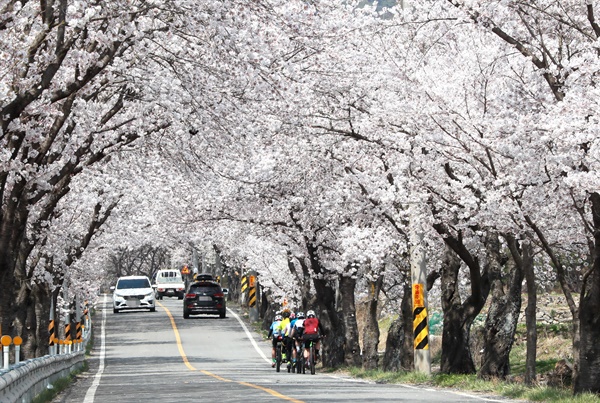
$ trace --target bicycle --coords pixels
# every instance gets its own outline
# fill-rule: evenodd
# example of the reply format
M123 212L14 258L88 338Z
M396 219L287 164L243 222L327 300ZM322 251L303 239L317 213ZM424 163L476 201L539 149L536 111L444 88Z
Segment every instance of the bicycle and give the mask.
M280 369L282 361L282 336L275 336L277 337L276 350L276 372L280 372Z
M295 367L292 368L292 371L298 374L300 374L304 373L305 369L305 364L303 347L304 343L300 341L300 343L295 346L296 350L296 360Z
M313 376L315 373L315 346L316 344L319 340L319 338L316 339L312 339L306 340L305 344L305 348L309 350L309 354L308 359L309 360L304 363L305 368L307 365L310 369L310 372ZM302 373L305 373L305 369L304 367Z

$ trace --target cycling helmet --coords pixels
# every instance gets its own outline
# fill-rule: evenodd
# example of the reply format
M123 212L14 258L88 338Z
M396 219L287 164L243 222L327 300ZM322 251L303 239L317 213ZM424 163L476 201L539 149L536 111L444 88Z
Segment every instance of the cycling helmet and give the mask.
M275 321L282 321L283 319L282 315L278 314L275 317Z
M305 314L302 312L298 312L296 315L297 318L299 319L303 319L305 318Z
M289 309L285 308L282 313L283 317L285 318L289 318L290 316L291 311Z
M307 317L309 318L313 318L316 317L315 312L313 310L309 310L307 313Z
M293 312L291 312L290 315L290 319L294 319L296 318L296 314Z

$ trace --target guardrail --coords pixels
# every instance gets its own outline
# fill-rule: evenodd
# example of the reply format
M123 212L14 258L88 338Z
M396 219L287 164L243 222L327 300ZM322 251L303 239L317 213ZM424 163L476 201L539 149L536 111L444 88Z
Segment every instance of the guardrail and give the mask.
M31 359L21 362L11 367L10 370L0 370L0 402L16 402L28 403L30 402L58 379L68 376L73 371L83 366L85 355L84 351L58 355L48 355L43 357Z
M84 365L85 353L85 347L91 335L91 326L87 325L80 340L66 342L60 341L58 354L52 354L19 362L21 338L17 336L13 340L8 336L3 336L0 340L3 346L2 358L0 362L0 403L28 403L59 379L67 376ZM15 349L15 362L11 365L9 361L9 349L12 344Z

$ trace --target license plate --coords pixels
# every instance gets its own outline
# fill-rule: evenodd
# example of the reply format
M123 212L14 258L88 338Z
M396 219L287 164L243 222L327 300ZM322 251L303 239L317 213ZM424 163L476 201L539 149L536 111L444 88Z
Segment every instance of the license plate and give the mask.
M198 299L200 301L212 301L212 297L208 296L199 296Z
M139 307L140 305L140 301L136 299L135 300L131 300L127 301L127 305L130 307Z

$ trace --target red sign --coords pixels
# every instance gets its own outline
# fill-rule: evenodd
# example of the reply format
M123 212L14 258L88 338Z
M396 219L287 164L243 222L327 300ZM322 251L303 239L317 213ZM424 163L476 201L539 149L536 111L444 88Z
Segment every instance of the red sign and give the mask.
M424 291L423 284L417 283L413 285L413 309L419 307L425 307L424 300Z

